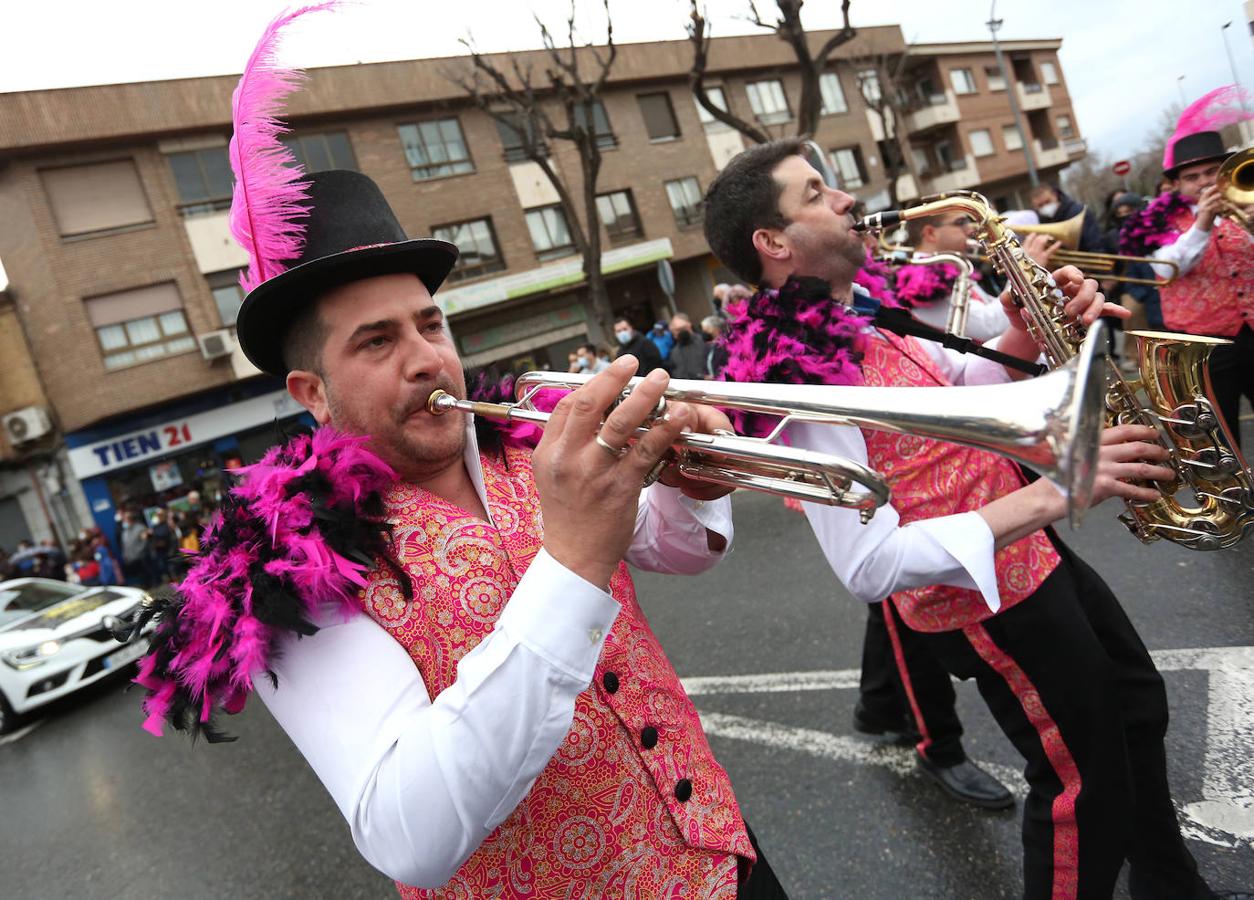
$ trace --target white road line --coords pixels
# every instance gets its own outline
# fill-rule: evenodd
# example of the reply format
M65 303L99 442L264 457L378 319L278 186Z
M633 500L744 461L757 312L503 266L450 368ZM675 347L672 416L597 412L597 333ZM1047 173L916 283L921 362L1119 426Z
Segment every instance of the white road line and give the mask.
M0 737L0 746L16 742L29 734L43 724L44 719L40 718L34 720L27 725L7 735Z
M1182 829L1188 837L1230 847L1254 846L1254 647L1222 647L1154 651L1152 655L1160 672L1199 670L1207 673L1209 684L1201 800L1181 807ZM701 712L707 733L835 760L884 766L901 775L914 771L914 752L909 748L879 745L855 738L720 713ZM793 692L857 688L860 670L845 669L684 678L683 684L690 696ZM1018 771L1005 766L981 764L1022 796L1025 787Z

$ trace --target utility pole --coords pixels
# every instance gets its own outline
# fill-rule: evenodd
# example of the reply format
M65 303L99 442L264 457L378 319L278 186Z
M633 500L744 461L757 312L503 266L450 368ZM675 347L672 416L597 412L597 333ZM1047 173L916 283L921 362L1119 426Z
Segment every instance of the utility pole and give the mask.
M996 62L1006 87L1016 130L1020 136L1021 147L1026 163L1031 186L1034 188L1040 183L1027 134L1022 122L1017 96L1017 81L1008 76L997 34L1004 21L995 17L996 0L993 0L987 25L991 33Z

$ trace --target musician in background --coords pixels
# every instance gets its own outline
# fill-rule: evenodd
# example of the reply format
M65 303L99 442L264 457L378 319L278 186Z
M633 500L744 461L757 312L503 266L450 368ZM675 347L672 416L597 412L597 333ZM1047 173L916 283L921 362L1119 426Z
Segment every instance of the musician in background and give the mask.
M911 262L897 269L895 279L895 296L900 304L910 309L915 317L932 326L944 330L950 320L952 307L957 299L953 294L960 276L959 265L951 263L929 263ZM907 222L907 242L918 252L924 254L946 253L962 256L968 252L968 240L973 237L973 222L963 211L945 214ZM974 276L968 279L965 335L983 343L1003 333L1009 322L1000 302L981 289Z
M1169 331L1228 338L1234 343L1213 348L1209 361L1210 378L1216 400L1236 444L1240 446L1239 408L1242 394L1254 404L1254 256L1250 233L1222 214L1227 204L1215 181L1221 165L1229 155L1218 131L1204 131L1180 136L1166 146L1164 175L1173 179L1174 190L1158 197L1140 212L1129 218L1121 231L1121 253L1174 262L1180 269L1175 280L1159 289L1163 322ZM1171 275L1171 266L1154 265L1155 272L1164 278Z
M1055 224L1065 222L1083 213L1083 220L1077 250L1099 252L1103 249L1101 227L1097 216L1083 204L1068 195L1057 186L1042 182L1032 190L1030 197L1031 206L1037 213L1041 224Z
M1025 897L1109 897L1125 858L1130 861L1129 887L1133 898L1211 898L1181 837L1167 784L1164 742L1168 712L1164 686L1145 647L1105 582L1047 528L1066 513L1063 495L1045 478L1027 484L1017 465L989 453L907 435L801 423L788 428L789 444L862 461L888 477L894 499L863 526L855 510L807 503L804 511L835 574L855 597L868 603L886 599L886 613L921 635L951 674L975 680L995 719L1028 763L1023 833ZM863 261L863 245L849 213L854 198L825 185L794 139L758 145L730 160L706 195L705 234L721 263L761 289L728 325L728 381L933 386L1006 381L1009 371L993 362L877 329L854 311L852 281ZM1094 498L1155 499L1160 493L1144 482L1171 477L1153 428L1123 425L1104 432ZM1053 273L1065 297L1064 316L1087 327L1102 313L1125 316L1071 266ZM1016 313L996 347L1022 359L1036 359L1039 349ZM737 424L747 433L762 434L775 423L747 414Z

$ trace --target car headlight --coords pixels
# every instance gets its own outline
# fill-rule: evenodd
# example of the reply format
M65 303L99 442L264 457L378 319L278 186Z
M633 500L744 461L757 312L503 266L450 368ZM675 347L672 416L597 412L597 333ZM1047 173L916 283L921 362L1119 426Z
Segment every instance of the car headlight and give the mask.
M20 671L26 670L40 665L59 652L62 646L60 641L54 640L48 640L34 646L5 652L2 657L9 666Z

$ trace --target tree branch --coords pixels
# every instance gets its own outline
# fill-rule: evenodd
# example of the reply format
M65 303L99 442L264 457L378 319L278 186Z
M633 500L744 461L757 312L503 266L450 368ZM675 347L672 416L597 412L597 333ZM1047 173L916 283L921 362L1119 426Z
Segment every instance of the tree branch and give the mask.
M710 98L705 84L710 38L708 25L700 10L697 0L690 0L690 21L687 27L690 42L693 46L693 62L689 74L690 87L698 103L715 119L731 127L756 143L767 143L771 139L765 132L715 105Z

